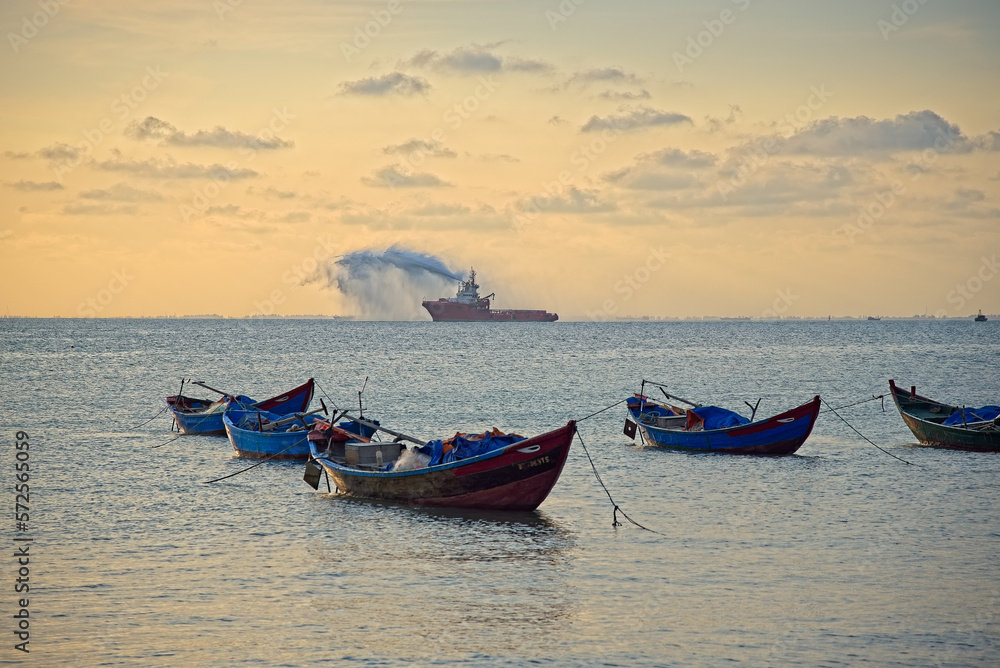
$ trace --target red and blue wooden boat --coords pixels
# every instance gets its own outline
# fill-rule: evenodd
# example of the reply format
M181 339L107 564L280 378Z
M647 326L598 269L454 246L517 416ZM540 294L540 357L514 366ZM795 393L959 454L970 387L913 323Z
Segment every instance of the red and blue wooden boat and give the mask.
M982 420L985 411L946 404L917 394L915 385L907 391L897 386L891 379L889 385L893 400L903 419L921 445L951 449L982 452L1000 452L1000 416Z
M630 419L626 418L625 433L634 439L637 428L646 445L685 451L753 455L787 455L796 452L810 435L820 410L820 397L816 396L808 403L765 419L755 421L718 407L693 404L691 410L671 405L655 403L640 393L626 400ZM678 397L666 395L669 399Z
M395 463L419 450L433 450L435 442L440 453L442 441L432 442L414 450L400 450L399 439L423 442L383 428L379 429L396 436L398 441L379 443L373 441L360 447L378 453L380 464L360 456L351 457L353 442L339 443L316 436L310 440L311 460L307 466L306 479L314 488L318 487L320 471L325 471L338 491L349 496L386 500L410 505L510 511L533 511L543 502L557 481L565 463L576 428L575 421L570 421L564 427L527 439L507 435L498 438L496 447L472 456L436 464L433 459L425 466L395 470Z
M222 397L215 401L184 396L181 394L167 397L166 401L180 431L185 434L221 435L226 433L223 418L224 413L230 408L255 408L280 415L285 415L306 411L312 399L315 383L311 377L306 383L264 401L256 402L247 396L230 394L216 390ZM208 389L204 384L197 383Z

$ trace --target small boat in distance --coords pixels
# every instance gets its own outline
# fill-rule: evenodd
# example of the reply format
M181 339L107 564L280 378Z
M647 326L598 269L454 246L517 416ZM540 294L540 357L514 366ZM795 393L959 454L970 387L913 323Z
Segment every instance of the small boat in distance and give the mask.
M881 320L881 316L868 316L867 319L869 321L877 321Z
M921 445L951 449L984 452L1000 452L1000 406L987 406L973 409L945 404L917 394L915 385L908 391L896 386L893 379L889 383L893 400L903 419Z
M626 419L624 434L634 439L637 429L646 445L679 450L701 452L752 455L787 455L796 452L809 436L819 413L821 397L817 396L806 404L763 420L755 421L756 407L750 406L753 412L750 419L723 408L696 404L667 393L659 383L642 382L658 386L668 401L677 400L692 407L688 409L665 403L655 403L640 392L627 400L629 415Z
M386 500L410 505L508 511L533 511L544 501L560 476L576 429L575 422L571 421L564 427L530 438L495 431L476 435L457 434L450 439L426 442L382 427L378 430L395 437L395 441L338 443L323 436L321 429L311 433L309 443L311 455L304 478L314 489L318 488L321 471L325 471L338 491L349 496ZM409 441L421 447L407 449L400 441ZM362 425L372 427L373 423L349 417Z
M425 300L421 304L429 312L434 322L497 321L523 321L552 322L558 320L558 314L548 312L544 310L512 309L491 309L490 300L495 297L494 293L481 298L478 291L480 286L476 282L476 273L473 267L468 280L462 281L455 298L441 298L435 301Z
M165 398L168 406L180 431L185 434L222 435L226 433L222 415L231 407L254 408L280 415L306 411L312 399L314 388L314 379L310 378L307 382L286 392L266 400L259 402L243 395L236 395L212 388L201 382L191 383L222 395L217 401L183 396L183 388L186 381L182 380L180 394Z
M981 310L979 310L978 315L973 319L977 322L985 322L989 319L988 318L987 316L983 314Z

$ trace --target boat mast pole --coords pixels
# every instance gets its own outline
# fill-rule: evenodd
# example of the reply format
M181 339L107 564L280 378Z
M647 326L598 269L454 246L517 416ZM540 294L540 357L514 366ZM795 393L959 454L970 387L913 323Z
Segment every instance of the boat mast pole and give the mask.
M359 410L359 414L363 417L362 393L366 387L368 377L366 376L362 389L358 391Z

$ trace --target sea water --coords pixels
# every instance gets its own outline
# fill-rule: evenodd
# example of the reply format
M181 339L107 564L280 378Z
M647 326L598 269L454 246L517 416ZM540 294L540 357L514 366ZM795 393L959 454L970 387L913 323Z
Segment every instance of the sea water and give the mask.
M318 320L0 320L0 420L5 553L30 544L30 593L15 593L17 558L2 559L0 661L40 665L621 666L698 665L996 665L1000 640L999 503L1000 455L919 448L888 398L838 411L884 453L828 412L821 415L810 438L793 457L762 458L680 453L642 447L622 434L623 405L583 420L562 477L537 512L522 514L423 509L342 497L306 486L303 463L269 462L214 484L205 482L242 471L255 463L235 458L226 437L174 436L165 412L147 424L186 378L261 399L316 377L327 406L358 406L385 425L426 440L495 427L531 436L585 417L638 391L642 378L663 382L674 395L750 414L744 402L761 400L758 417L793 408L819 394L834 408L887 393L889 378L932 398L972 406L1000 402L998 324L949 321L538 323L379 323ZM15 471L18 431L30 442L30 521L15 524ZM21 597L28 598L30 655L16 649ZM186 386L185 394L213 396Z

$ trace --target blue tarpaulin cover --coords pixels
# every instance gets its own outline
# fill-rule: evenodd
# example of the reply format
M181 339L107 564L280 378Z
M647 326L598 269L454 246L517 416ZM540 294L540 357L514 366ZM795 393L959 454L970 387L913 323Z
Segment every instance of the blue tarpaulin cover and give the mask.
M950 415L943 423L945 425L954 426L963 424L993 420L1000 416L1000 406L991 405L978 408L968 408L964 409L964 421L962 408Z
M690 410L704 421L703 430L710 430L725 428L748 424L750 420L736 413L723 408L712 406L703 406Z
M448 441L451 445L451 449L444 453L445 443L441 440L429 441L426 445L416 448L417 451L431 457L431 461L426 465L433 466L473 457L489 452L526 439L516 434L495 434L488 432L475 435L458 434Z

